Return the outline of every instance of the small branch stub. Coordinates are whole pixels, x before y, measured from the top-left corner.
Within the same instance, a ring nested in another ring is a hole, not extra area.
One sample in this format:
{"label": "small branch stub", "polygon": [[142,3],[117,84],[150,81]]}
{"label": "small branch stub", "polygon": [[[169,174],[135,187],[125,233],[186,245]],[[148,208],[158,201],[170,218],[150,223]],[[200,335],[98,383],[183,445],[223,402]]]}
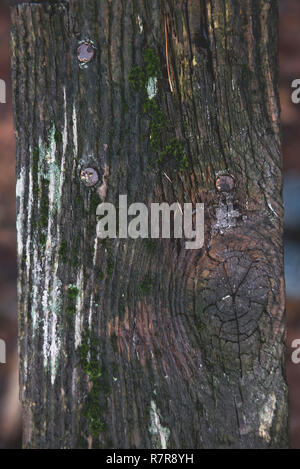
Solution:
{"label": "small branch stub", "polygon": [[234,187],[234,178],[230,175],[226,174],[228,175],[222,175],[217,178],[216,183],[216,187],[219,192],[231,192]]}
{"label": "small branch stub", "polygon": [[85,64],[91,62],[94,57],[95,53],[95,50],[93,46],[90,42],[86,41],[82,43],[78,46],[77,53],[77,57],[79,61],[81,64]]}
{"label": "small branch stub", "polygon": [[91,187],[98,183],[99,178],[98,174],[96,170],[92,168],[85,168],[81,170],[80,175],[81,182],[87,187]]}

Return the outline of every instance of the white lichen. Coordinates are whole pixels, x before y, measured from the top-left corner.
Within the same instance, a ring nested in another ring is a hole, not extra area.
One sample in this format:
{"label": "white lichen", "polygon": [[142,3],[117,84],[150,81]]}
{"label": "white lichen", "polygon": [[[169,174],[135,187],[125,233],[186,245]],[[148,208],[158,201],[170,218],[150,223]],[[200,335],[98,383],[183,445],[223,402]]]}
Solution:
{"label": "white lichen", "polygon": [[[49,217],[47,229],[47,244],[43,264],[44,283],[43,287],[42,308],[43,328],[44,332],[43,353],[44,365],[45,369],[50,369],[52,385],[54,383],[60,358],[61,346],[61,342],[59,330],[59,318],[62,312],[62,283],[58,276],[59,260],[58,246],[60,245],[61,239],[59,226],[53,223],[53,214],[57,212],[59,217],[61,206],[61,197],[65,174],[65,156],[68,138],[67,129],[67,116],[66,93],[64,88],[64,126],[62,136],[62,144],[63,149],[61,162],[59,166],[56,160],[56,143],[55,139],[56,129],[54,125],[52,126],[47,143],[43,145],[40,137],[39,150],[39,185],[42,177],[49,181],[49,192],[48,196],[49,210]],[[53,249],[55,249],[55,256],[53,261]],[[36,277],[35,281],[40,282]]]}
{"label": "white lichen", "polygon": [[260,424],[259,429],[259,436],[265,440],[266,442],[270,442],[271,439],[270,432],[274,415],[275,407],[276,409],[276,397],[274,393],[272,393],[263,407],[259,415]]}
{"label": "white lichen", "polygon": [[49,142],[45,145],[42,144],[42,140],[40,138],[39,145],[40,152],[39,167],[39,175],[45,179],[49,181],[49,211],[51,215],[56,211],[60,210],[61,201],[60,180],[60,175],[61,171],[56,161],[56,145],[55,136],[56,130],[54,125],[53,125],[49,134]]}
{"label": "white lichen", "polygon": [[50,342],[50,347],[49,351],[50,357],[51,381],[53,385],[54,383],[57,369],[59,362],[60,353],[61,347],[61,341],[59,332],[57,329],[58,321],[58,317],[61,316],[62,310],[62,284],[60,280],[56,274],[54,281],[54,285],[51,294],[50,308],[51,316]]}
{"label": "white lichen", "polygon": [[72,118],[73,124],[73,141],[75,157],[77,156],[78,152],[78,140],[77,121],[77,117],[75,104],[74,103],[73,110],[73,114]]}
{"label": "white lichen", "polygon": [[17,233],[17,245],[19,260],[21,258],[23,251],[22,228],[24,220],[24,203],[25,181],[25,167],[22,167],[18,179],[17,177],[16,190],[16,195],[17,201],[19,205],[18,207],[18,211],[16,223]]}
{"label": "white lichen", "polygon": [[216,216],[215,222],[213,226],[213,230],[214,232],[218,231],[222,234],[229,229],[235,228],[237,224],[237,220],[241,215],[239,211],[234,209],[232,202],[224,203],[221,202],[219,206],[216,210]]}
{"label": "white lichen", "polygon": [[150,77],[147,84],[147,91],[148,97],[150,100],[154,98],[156,96],[157,92],[157,77]]}
{"label": "white lichen", "polygon": [[150,410],[150,418],[151,424],[149,428],[149,431],[152,437],[153,447],[158,447],[162,449],[167,449],[167,446],[170,435],[170,430],[166,427],[162,427],[160,420],[161,420],[160,415],[159,409],[158,409],[154,400],[152,400]]}
{"label": "white lichen", "polygon": [[[94,244],[93,257],[93,268],[94,266],[93,272],[95,272],[95,268],[96,264],[98,247],[98,238],[99,237],[95,236]],[[90,303],[89,308],[89,325],[91,328],[92,324],[92,316],[94,304],[94,293],[91,293]]]}
{"label": "white lichen", "polygon": [[267,202],[267,204],[272,213],[278,218],[279,218],[279,216],[272,206],[270,202]]}
{"label": "white lichen", "polygon": [[[27,226],[26,247],[26,259],[29,260],[30,258],[31,236],[32,219],[33,211],[33,181],[32,168],[30,168],[29,177],[28,199],[27,208]],[[31,265],[30,267],[30,262],[27,262],[27,278],[29,278],[30,271]],[[30,150],[31,152],[31,147]]]}
{"label": "white lichen", "polygon": [[[58,228],[55,242],[56,250],[54,262],[53,283],[50,298],[50,310],[51,316],[49,319],[49,351],[50,363],[51,381],[54,385],[57,370],[59,363],[61,347],[61,341],[58,329],[58,319],[61,315],[62,311],[62,283],[58,276],[59,258],[58,247],[61,241],[61,236],[59,226]],[[65,173],[65,158],[68,138],[67,125],[67,115],[66,92],[64,87],[64,126],[62,136],[63,149],[60,169],[56,163],[55,154],[56,147],[55,140],[55,127],[53,127],[50,137],[50,149],[52,145],[52,151],[49,160],[50,179],[49,186],[49,209],[52,213],[55,211],[60,212],[61,206],[61,197]],[[52,246],[51,233],[51,227],[48,223],[48,243],[50,252]]]}
{"label": "white lichen", "polygon": [[231,295],[229,294],[225,296],[221,299],[224,300],[231,298]]}
{"label": "white lichen", "polygon": [[79,347],[81,343],[81,339],[82,321],[81,312],[83,307],[84,295],[83,269],[83,267],[82,266],[77,276],[77,279],[76,286],[79,292],[76,298],[76,302],[75,323],[75,348]]}
{"label": "white lichen", "polygon": [[143,23],[141,18],[139,14],[137,17],[137,23],[139,27],[139,31],[141,35],[143,32]]}

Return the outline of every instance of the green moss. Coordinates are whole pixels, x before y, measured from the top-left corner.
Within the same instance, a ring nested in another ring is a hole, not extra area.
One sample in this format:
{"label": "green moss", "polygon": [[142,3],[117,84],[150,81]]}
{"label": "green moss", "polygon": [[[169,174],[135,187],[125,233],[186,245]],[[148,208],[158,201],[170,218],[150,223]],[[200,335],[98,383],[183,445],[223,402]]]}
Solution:
{"label": "green moss", "polygon": [[74,285],[69,285],[68,288],[67,293],[67,297],[70,299],[74,299],[78,296],[79,292],[78,288]]}
{"label": "green moss", "polygon": [[80,359],[80,363],[85,373],[90,377],[91,381],[94,381],[101,376],[101,369],[98,358],[97,347],[97,341],[91,338],[89,334],[87,334],[82,343],[79,350]]}
{"label": "green moss", "polygon": [[152,286],[152,282],[150,274],[147,274],[141,283],[140,282],[139,288],[142,293],[145,294],[149,293],[153,285]]}
{"label": "green moss", "polygon": [[67,295],[68,303],[66,308],[66,312],[67,316],[72,317],[75,315],[76,311],[75,299],[76,299],[79,293],[79,292],[78,288],[74,285],[69,285],[67,291]]}
{"label": "green moss", "polygon": [[165,129],[167,119],[165,115],[156,102],[147,98],[144,104],[144,111],[150,118],[149,133],[150,131],[150,146],[153,151],[159,152],[162,145],[162,135]]}
{"label": "green moss", "polygon": [[109,279],[112,276],[114,268],[114,264],[112,260],[108,260],[107,263],[106,270],[106,274]]}
{"label": "green moss", "polygon": [[86,372],[93,381],[101,376],[101,370],[100,368],[97,360],[92,360],[88,362],[85,369]]}
{"label": "green moss", "polygon": [[164,148],[160,155],[162,161],[168,161],[173,158],[178,166],[179,166],[180,171],[188,167],[188,162],[186,154],[184,152],[182,144],[176,139],[173,138]]}
{"label": "green moss", "polygon": [[91,434],[93,438],[97,438],[98,437],[100,432],[103,431],[105,423],[100,420],[98,415],[99,413],[99,403],[97,397],[93,398],[93,393],[92,391],[88,398],[86,407],[84,412],[89,421],[89,426]]}
{"label": "green moss", "polygon": [[141,90],[146,91],[147,84],[150,78],[157,77],[160,73],[160,62],[158,57],[153,49],[148,48],[144,50],[143,55],[143,65],[139,66],[135,65],[131,68],[128,79],[135,91]]}
{"label": "green moss", "polygon": [[159,58],[153,49],[149,48],[148,48],[143,51],[144,65],[144,69],[146,74],[147,80],[152,77],[155,76],[159,75],[160,71],[160,63]]}
{"label": "green moss", "polygon": [[57,144],[61,143],[63,138],[62,137],[62,133],[57,130],[55,130],[54,137],[54,139],[56,143]]}
{"label": "green moss", "polygon": [[99,271],[97,274],[97,278],[100,282],[101,281],[104,279],[104,276],[103,272]]}
{"label": "green moss", "polygon": [[128,79],[134,90],[138,91],[138,90],[142,89],[145,85],[145,74],[143,69],[139,66],[132,66],[129,75]]}
{"label": "green moss", "polygon": [[100,396],[101,388],[99,379],[95,378],[91,378],[92,386],[90,391],[84,403],[84,407],[83,412],[84,416],[86,417],[89,423],[89,428],[92,438],[98,438],[101,431],[103,431],[105,424],[100,417],[101,412],[100,403]]}
{"label": "green moss", "polygon": [[66,263],[67,261],[67,243],[64,239],[63,241],[61,241],[58,251],[58,253],[63,263]]}
{"label": "green moss", "polygon": [[40,203],[40,209],[39,224],[41,228],[45,228],[48,226],[49,212],[49,198],[48,200],[49,194],[49,181],[44,178],[42,178],[42,193]]}
{"label": "green moss", "polygon": [[197,319],[195,325],[195,329],[196,327],[197,332],[201,333],[205,328],[205,324],[200,320]]}
{"label": "green moss", "polygon": [[98,195],[95,193],[91,193],[90,200],[90,212],[92,215],[96,215],[96,211],[99,204],[100,204],[100,200]]}
{"label": "green moss", "polygon": [[41,246],[44,247],[46,246],[47,236],[45,233],[40,233],[39,236],[39,241]]}
{"label": "green moss", "polygon": [[149,137],[151,149],[158,154],[157,158],[154,162],[154,167],[161,168],[170,163],[175,163],[175,167],[182,171],[188,167],[188,161],[181,142],[173,138],[164,146],[164,142],[170,129],[170,125],[165,114],[154,97],[149,98],[147,92],[147,87],[150,79],[156,78],[160,76],[160,62],[158,57],[155,53],[153,49],[145,49],[143,56],[143,66],[133,66],[129,74],[129,81],[135,91],[142,91],[144,99],[143,111],[150,121],[149,126]]}
{"label": "green moss", "polygon": [[83,338],[79,351],[80,363],[84,371],[89,377],[91,384],[91,388],[88,395],[85,400],[84,404],[83,415],[88,419],[90,433],[94,439],[95,438],[99,437],[100,432],[104,429],[104,423],[100,417],[101,413],[100,400],[100,393],[103,392],[100,379],[101,379],[102,373],[98,357],[98,342],[97,338],[92,338],[91,334],[87,333]]}
{"label": "green moss", "polygon": [[75,315],[76,311],[76,309],[74,305],[70,304],[66,307],[66,314],[71,317],[73,317]]}
{"label": "green moss", "polygon": [[35,148],[32,153],[33,155],[33,161],[32,166],[33,174],[36,175],[38,174],[39,161],[39,157],[40,153],[39,148]]}
{"label": "green moss", "polygon": [[80,363],[83,367],[84,368],[86,360],[87,360],[90,348],[89,341],[89,334],[87,334],[82,338],[82,342],[79,348],[79,353]]}

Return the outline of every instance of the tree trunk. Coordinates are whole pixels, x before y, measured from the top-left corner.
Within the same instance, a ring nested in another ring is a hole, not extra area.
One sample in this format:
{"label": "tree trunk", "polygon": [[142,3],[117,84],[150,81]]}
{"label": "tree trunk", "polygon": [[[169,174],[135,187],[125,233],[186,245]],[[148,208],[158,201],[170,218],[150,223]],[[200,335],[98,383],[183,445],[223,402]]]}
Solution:
{"label": "tree trunk", "polygon": [[[281,166],[277,80],[277,2],[266,0],[149,1],[145,0],[71,0],[66,3],[48,5],[26,4],[13,8],[12,57],[17,154],[17,219],[19,267],[20,391],[24,415],[24,448],[275,448],[287,446],[287,389],[284,374],[284,287],[282,253],[282,231]],[[126,194],[129,202],[205,203],[205,241],[202,249],[186,250],[184,239],[99,239],[96,235],[96,208],[103,200],[118,205],[119,194]],[[98,171],[99,182],[89,187],[81,172],[88,167]],[[95,54],[90,62],[79,62],[78,49],[84,40],[88,48],[79,53]]]}

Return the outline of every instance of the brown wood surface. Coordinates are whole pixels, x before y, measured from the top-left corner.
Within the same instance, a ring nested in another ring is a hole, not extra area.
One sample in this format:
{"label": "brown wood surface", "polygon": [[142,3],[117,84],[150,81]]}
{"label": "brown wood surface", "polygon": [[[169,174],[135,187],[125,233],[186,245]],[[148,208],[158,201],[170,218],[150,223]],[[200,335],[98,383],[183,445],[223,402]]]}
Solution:
{"label": "brown wood surface", "polygon": [[[284,374],[284,286],[282,260],[282,224],[281,167],[277,81],[277,2],[265,0],[249,1],[212,0],[204,2],[194,1],[72,0],[63,4],[18,6],[14,9],[11,41],[17,150],[17,186],[21,392],[24,414],[24,447],[45,448],[99,447],[104,448],[278,448],[287,446],[287,392]],[[185,250],[184,240],[143,240],[119,239],[102,241],[96,238],[96,206],[103,200],[117,204],[119,194],[128,194],[128,202],[203,202],[205,206],[205,243],[201,250]],[[79,67],[76,51],[81,40],[93,40],[96,54],[86,68]],[[143,79],[153,67],[158,90],[150,108],[144,84],[136,81],[140,73]],[[86,188],[79,178],[81,167],[95,167],[101,179],[97,187]],[[216,191],[216,178],[223,173],[232,175],[236,184],[230,193]]]}

